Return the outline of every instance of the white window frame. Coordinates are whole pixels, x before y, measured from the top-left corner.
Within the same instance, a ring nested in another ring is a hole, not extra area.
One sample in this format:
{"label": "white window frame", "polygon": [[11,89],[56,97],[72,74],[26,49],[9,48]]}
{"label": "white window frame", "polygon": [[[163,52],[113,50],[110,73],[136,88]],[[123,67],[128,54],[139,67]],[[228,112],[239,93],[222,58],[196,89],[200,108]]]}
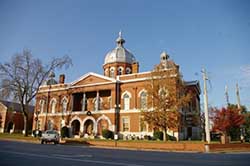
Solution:
{"label": "white window frame", "polygon": [[[122,130],[123,132],[130,132],[130,117],[126,116],[124,117],[122,117]],[[129,128],[125,131],[125,122],[124,124],[125,120],[127,120],[128,127]]]}
{"label": "white window frame", "polygon": [[40,114],[41,113],[45,112],[44,111],[45,101],[44,99],[41,99],[39,103]]}
{"label": "white window frame", "polygon": [[68,99],[65,97],[62,99],[62,112],[65,113],[67,112]]}
{"label": "white window frame", "polygon": [[56,108],[57,100],[54,98],[53,98],[50,103],[51,109],[51,113],[53,113],[51,114],[56,113]]}
{"label": "white window frame", "polygon": [[[139,93],[140,101],[140,108],[144,110],[147,109],[147,92],[144,90],[143,90]],[[143,100],[146,100],[144,101],[145,103],[143,107],[142,103],[143,104]],[[144,94],[145,94],[145,96],[141,96]]]}
{"label": "white window frame", "polygon": [[116,68],[112,67],[110,69],[110,77],[113,78],[115,77],[115,69]]}
{"label": "white window frame", "polygon": [[123,101],[124,107],[123,105],[124,109],[125,111],[126,109],[126,111],[130,109],[130,104],[131,94],[127,91],[125,91],[122,95]]}

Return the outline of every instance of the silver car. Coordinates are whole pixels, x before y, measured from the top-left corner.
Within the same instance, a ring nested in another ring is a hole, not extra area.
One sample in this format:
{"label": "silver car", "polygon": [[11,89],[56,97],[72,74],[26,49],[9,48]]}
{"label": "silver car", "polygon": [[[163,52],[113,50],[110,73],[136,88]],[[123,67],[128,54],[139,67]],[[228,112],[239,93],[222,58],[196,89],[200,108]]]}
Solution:
{"label": "silver car", "polygon": [[54,142],[54,144],[58,144],[60,139],[59,133],[57,131],[53,130],[49,130],[45,131],[43,134],[42,132],[41,143],[42,144],[50,142]]}

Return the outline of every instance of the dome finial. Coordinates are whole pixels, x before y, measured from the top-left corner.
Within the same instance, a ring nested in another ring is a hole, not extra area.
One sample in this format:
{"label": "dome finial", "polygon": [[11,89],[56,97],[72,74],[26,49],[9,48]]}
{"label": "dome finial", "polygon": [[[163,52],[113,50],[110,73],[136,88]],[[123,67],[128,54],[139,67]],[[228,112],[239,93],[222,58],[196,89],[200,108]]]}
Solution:
{"label": "dome finial", "polygon": [[122,31],[120,29],[119,33],[119,37],[122,38]]}
{"label": "dome finial", "polygon": [[118,48],[119,47],[123,47],[123,45],[125,42],[125,41],[122,37],[122,32],[120,29],[119,34],[119,35],[117,39],[116,40]]}

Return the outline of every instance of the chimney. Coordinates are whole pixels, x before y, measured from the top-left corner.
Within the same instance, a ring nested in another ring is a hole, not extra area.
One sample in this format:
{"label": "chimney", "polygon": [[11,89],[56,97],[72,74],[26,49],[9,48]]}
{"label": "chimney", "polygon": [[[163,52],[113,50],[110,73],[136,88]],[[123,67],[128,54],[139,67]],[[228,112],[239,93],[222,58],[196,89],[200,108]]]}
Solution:
{"label": "chimney", "polygon": [[63,74],[62,73],[59,77],[59,84],[64,84],[65,80],[65,75]]}
{"label": "chimney", "polygon": [[132,73],[138,73],[139,71],[139,63],[138,62],[134,62],[132,65]]}

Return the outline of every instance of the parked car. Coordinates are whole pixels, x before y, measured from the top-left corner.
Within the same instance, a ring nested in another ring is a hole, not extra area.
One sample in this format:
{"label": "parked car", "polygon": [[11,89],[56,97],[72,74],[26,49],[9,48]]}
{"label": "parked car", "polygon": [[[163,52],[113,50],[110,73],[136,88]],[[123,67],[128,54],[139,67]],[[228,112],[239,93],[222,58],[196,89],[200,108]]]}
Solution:
{"label": "parked car", "polygon": [[50,142],[54,142],[54,144],[58,144],[60,139],[59,133],[57,131],[53,130],[49,130],[45,131],[43,134],[42,132],[41,143],[42,144]]}

